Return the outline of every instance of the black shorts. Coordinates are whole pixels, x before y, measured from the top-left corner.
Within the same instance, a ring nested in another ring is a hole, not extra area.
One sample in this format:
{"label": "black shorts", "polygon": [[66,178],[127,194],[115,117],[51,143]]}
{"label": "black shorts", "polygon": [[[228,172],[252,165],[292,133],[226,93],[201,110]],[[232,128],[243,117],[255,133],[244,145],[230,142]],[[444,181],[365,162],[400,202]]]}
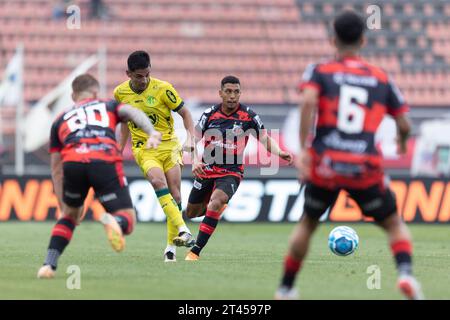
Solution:
{"label": "black shorts", "polygon": [[97,198],[108,212],[112,213],[121,209],[127,209],[133,207],[126,180],[123,173],[123,166],[121,162],[112,163],[100,162],[83,163],[73,162],[67,162],[63,164],[63,199],[64,203],[71,207],[82,207],[90,187],[93,187]]}
{"label": "black shorts", "polygon": [[[382,221],[393,214],[397,211],[395,196],[391,190],[381,185],[375,185],[365,189],[345,189],[356,202],[365,216],[371,217],[378,222]],[[329,206],[334,205],[341,189],[330,190],[315,185],[311,183],[306,183],[305,188],[305,192],[304,213],[309,217],[315,219],[319,219]]]}
{"label": "black shorts", "polygon": [[222,177],[214,178],[201,179],[197,178],[194,180],[194,184],[189,196],[189,203],[195,204],[202,203],[208,203],[212,194],[215,189],[219,189],[226,193],[228,197],[228,201],[230,200],[237,190],[241,180],[237,177],[231,175],[227,175]]}

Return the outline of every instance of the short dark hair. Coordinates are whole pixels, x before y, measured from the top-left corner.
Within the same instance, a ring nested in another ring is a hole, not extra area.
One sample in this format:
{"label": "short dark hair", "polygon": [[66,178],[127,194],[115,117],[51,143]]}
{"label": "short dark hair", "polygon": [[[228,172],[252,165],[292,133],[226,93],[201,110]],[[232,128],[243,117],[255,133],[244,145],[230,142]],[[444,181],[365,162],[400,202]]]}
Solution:
{"label": "short dark hair", "polygon": [[221,82],[221,87],[223,88],[225,84],[229,83],[234,84],[239,84],[240,86],[240,80],[236,77],[231,75],[227,75],[229,76],[224,77]]}
{"label": "short dark hair", "polygon": [[97,79],[91,75],[86,73],[78,76],[73,80],[72,85],[72,89],[74,93],[79,93],[87,90],[93,87],[97,87],[98,88],[100,87],[99,83]]}
{"label": "short dark hair", "polygon": [[139,69],[143,69],[147,68],[151,66],[149,54],[145,51],[139,50],[130,54],[127,61],[128,69],[130,71],[134,71]]}
{"label": "short dark hair", "polygon": [[359,14],[352,10],[345,10],[338,14],[335,19],[333,25],[336,36],[341,43],[345,45],[354,45],[358,43],[362,36],[365,30],[364,20]]}

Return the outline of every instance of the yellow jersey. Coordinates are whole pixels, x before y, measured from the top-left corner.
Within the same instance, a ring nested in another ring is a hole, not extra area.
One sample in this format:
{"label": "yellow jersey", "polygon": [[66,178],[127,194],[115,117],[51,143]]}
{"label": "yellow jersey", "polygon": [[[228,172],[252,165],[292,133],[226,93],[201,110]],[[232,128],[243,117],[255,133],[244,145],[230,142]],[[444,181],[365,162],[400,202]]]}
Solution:
{"label": "yellow jersey", "polygon": [[[176,91],[170,83],[152,77],[147,87],[142,93],[138,94],[131,89],[129,80],[122,83],[114,89],[114,96],[117,101],[122,103],[131,105],[145,112],[151,120],[155,130],[159,131],[162,135],[162,140],[164,141],[176,139],[174,127],[174,121],[171,112],[177,112],[183,107],[184,103]],[[128,127],[132,136],[133,148],[138,144],[144,144],[149,136],[141,129],[136,126],[132,121],[128,121]]]}

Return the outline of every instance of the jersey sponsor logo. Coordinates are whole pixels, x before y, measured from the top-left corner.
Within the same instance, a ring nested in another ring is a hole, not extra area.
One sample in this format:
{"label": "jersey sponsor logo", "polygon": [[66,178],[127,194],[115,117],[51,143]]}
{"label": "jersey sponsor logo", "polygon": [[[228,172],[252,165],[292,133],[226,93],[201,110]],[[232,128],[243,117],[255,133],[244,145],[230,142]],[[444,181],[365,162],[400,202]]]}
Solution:
{"label": "jersey sponsor logo", "polygon": [[177,101],[177,99],[175,95],[172,91],[168,90],[166,90],[166,94],[170,101],[175,104]]}
{"label": "jersey sponsor logo", "polygon": [[341,162],[334,162],[332,165],[333,171],[338,174],[344,176],[352,177],[362,173],[365,172],[365,168],[363,165],[353,164]]}
{"label": "jersey sponsor logo", "polygon": [[148,104],[151,106],[156,102],[156,98],[152,96],[149,96],[147,99]]}
{"label": "jersey sponsor logo", "polygon": [[359,86],[375,87],[378,85],[378,81],[376,77],[368,76],[364,76],[345,73],[339,72],[333,74],[333,80],[336,84],[340,85],[347,84]]}
{"label": "jersey sponsor logo", "polygon": [[363,154],[367,150],[368,144],[366,141],[357,139],[343,139],[340,134],[336,131],[332,131],[327,135],[322,138],[323,143],[328,147],[339,150],[348,151],[354,153]]}
{"label": "jersey sponsor logo", "polygon": [[84,144],[82,144],[76,148],[75,147],[75,152],[79,154],[84,154],[89,153],[90,149],[88,148],[86,144],[82,143]]}
{"label": "jersey sponsor logo", "polygon": [[242,135],[244,132],[242,125],[242,123],[236,123],[236,121],[233,125],[233,128],[231,130],[234,135]]}
{"label": "jersey sponsor logo", "polygon": [[[218,140],[214,140],[210,142],[210,144],[220,148],[229,149],[233,150],[237,149],[237,145],[233,143],[224,143],[221,141]],[[220,158],[220,155],[219,156]]]}
{"label": "jersey sponsor logo", "polygon": [[324,156],[321,160],[320,164],[317,166],[316,170],[317,174],[323,178],[328,178],[328,179],[332,178],[335,174],[331,167],[332,165],[332,160],[328,156]]}

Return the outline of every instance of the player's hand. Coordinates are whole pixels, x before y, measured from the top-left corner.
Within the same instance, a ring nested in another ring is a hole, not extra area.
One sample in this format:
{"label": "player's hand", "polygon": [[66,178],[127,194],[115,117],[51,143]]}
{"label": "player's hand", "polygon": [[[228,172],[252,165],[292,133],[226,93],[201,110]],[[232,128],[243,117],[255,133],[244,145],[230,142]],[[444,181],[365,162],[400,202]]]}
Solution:
{"label": "player's hand", "polygon": [[296,166],[298,170],[298,177],[300,181],[304,181],[309,179],[311,174],[311,156],[308,150],[306,149],[302,149],[296,162]]}
{"label": "player's hand", "polygon": [[293,157],[291,153],[284,151],[280,151],[279,156],[279,157],[288,162],[288,165],[291,165],[293,161]]}
{"label": "player's hand", "polygon": [[195,177],[199,177],[201,175],[205,175],[204,168],[205,164],[204,164],[201,162],[194,162],[192,166],[192,172],[194,176]]}
{"label": "player's hand", "polygon": [[157,148],[158,146],[161,142],[162,137],[161,133],[157,131],[153,131],[152,133],[147,140],[146,147],[148,149]]}
{"label": "player's hand", "polygon": [[193,139],[191,139],[188,137],[183,145],[183,151],[185,152],[192,153],[194,150],[194,143]]}

